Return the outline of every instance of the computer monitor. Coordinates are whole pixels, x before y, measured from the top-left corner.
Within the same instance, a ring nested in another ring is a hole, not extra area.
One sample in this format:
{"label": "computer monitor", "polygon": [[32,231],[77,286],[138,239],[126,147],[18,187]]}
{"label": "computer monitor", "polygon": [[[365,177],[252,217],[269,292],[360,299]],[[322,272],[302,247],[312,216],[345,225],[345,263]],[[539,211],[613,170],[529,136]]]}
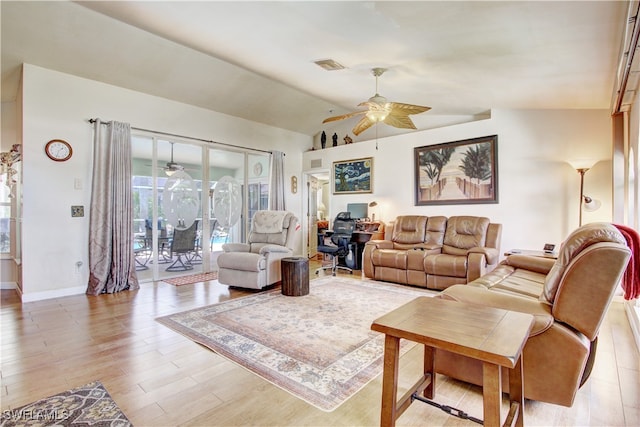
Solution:
{"label": "computer monitor", "polygon": [[347,206],[347,211],[351,213],[351,218],[361,220],[368,218],[368,203],[348,203]]}

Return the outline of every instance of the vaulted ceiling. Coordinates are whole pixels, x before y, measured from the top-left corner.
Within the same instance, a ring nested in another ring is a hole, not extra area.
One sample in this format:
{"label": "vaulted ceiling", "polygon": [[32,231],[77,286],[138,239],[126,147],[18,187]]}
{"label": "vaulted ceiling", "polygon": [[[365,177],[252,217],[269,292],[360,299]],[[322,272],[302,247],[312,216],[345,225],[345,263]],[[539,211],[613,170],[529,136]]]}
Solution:
{"label": "vaulted ceiling", "polygon": [[[601,1],[498,1],[431,1],[389,2],[327,1],[230,2],[216,1],[175,2],[167,1],[16,2],[0,1],[2,24],[2,101],[15,99],[20,64],[24,62],[124,87],[309,135],[354,127],[357,119],[322,125],[322,119],[358,109],[357,105],[375,94],[375,81],[370,71],[375,66],[389,69],[379,80],[378,91],[390,100],[428,106],[432,110],[412,117],[420,130],[465,121],[484,115],[493,108],[542,109],[608,109],[614,103],[618,64],[625,35],[629,2]],[[328,72],[313,62],[332,58],[346,68]],[[396,129],[382,126],[379,135],[398,133]],[[359,139],[371,139],[365,131]]]}

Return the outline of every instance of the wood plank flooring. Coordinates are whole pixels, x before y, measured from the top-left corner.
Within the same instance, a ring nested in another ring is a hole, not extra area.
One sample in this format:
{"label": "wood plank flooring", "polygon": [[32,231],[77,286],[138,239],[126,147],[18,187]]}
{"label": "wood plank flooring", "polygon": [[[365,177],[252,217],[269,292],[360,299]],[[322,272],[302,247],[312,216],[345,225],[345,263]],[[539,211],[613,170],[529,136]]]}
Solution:
{"label": "wood plank flooring", "polygon": [[[1,407],[3,411],[99,379],[135,426],[374,426],[379,424],[381,389],[380,375],[338,409],[329,413],[318,410],[266,381],[156,322],[156,317],[207,305],[253,293],[249,291],[231,289],[214,281],[176,287],[162,282],[142,284],[140,291],[94,297],[82,295],[22,304],[14,291],[2,290],[0,311],[1,333],[0,353]],[[572,408],[526,401],[525,424],[532,426],[640,426],[640,361],[622,305],[613,303],[601,330],[597,359],[592,376],[580,391]],[[482,418],[482,396],[480,388],[440,376],[436,396],[436,401],[462,409],[470,415]],[[416,402],[398,419],[398,425],[422,425],[437,426],[478,425],[470,421],[460,420],[426,404]],[[412,385],[421,368],[422,348],[418,346],[401,358],[400,388],[405,389]],[[313,279],[318,262],[312,261],[310,272]]]}

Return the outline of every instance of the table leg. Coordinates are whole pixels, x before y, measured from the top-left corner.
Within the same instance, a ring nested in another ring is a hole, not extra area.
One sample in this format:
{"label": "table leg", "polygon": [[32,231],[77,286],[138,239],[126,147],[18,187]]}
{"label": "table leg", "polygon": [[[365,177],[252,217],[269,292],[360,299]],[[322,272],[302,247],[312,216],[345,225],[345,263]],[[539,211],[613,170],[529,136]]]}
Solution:
{"label": "table leg", "polygon": [[511,406],[515,404],[518,406],[516,416],[515,426],[524,427],[524,386],[523,363],[523,355],[521,355],[513,369],[510,370],[509,375],[509,391]]}
{"label": "table leg", "polygon": [[397,416],[396,406],[399,357],[400,339],[389,335],[385,335],[384,361],[383,376],[382,399],[381,418],[380,425],[383,427],[394,427]]}
{"label": "table leg", "polygon": [[431,373],[431,381],[429,385],[425,389],[423,394],[425,398],[433,399],[435,395],[436,382],[435,361],[435,352],[436,350],[432,347],[424,345],[424,373]]}
{"label": "table leg", "polygon": [[500,366],[492,363],[483,362],[483,396],[484,426],[501,426],[501,396],[502,392],[501,375],[501,370]]}

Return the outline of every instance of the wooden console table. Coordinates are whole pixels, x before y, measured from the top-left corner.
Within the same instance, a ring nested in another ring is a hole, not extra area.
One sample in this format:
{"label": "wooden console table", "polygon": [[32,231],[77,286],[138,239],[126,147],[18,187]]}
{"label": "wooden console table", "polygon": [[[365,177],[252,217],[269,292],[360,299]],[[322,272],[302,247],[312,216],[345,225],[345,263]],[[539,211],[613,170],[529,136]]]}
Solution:
{"label": "wooden console table", "polygon": [[[381,418],[380,426],[394,426],[397,419],[413,402],[412,395],[423,393],[426,398],[433,399],[435,395],[435,350],[442,349],[483,361],[483,395],[484,425],[497,426],[501,424],[501,366],[511,369],[509,376],[510,397],[511,403],[505,424],[523,426],[524,398],[522,358],[521,354],[534,321],[533,315],[436,298],[420,297],[374,321],[371,329],[385,334],[384,364]],[[400,342],[401,338],[424,344],[424,374],[416,384],[397,401],[397,388]]]}

